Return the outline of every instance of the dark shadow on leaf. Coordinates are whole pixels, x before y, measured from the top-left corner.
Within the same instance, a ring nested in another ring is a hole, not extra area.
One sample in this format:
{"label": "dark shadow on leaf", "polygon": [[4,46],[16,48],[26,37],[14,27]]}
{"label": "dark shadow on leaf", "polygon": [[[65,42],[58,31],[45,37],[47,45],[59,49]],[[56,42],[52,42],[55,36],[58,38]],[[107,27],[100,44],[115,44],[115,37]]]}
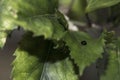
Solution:
{"label": "dark shadow on leaf", "polygon": [[105,74],[105,70],[106,71],[108,66],[109,56],[107,52],[105,52],[101,55],[104,57],[98,59],[96,63],[96,67],[98,71],[98,75],[99,77],[104,74]]}
{"label": "dark shadow on leaf", "polygon": [[51,40],[47,40],[43,38],[45,37],[41,36],[34,37],[32,32],[28,31],[24,34],[24,35],[22,40],[21,40],[19,44],[19,48],[20,50],[28,52],[29,54],[37,57],[41,60],[39,61],[42,62],[48,61],[52,63],[54,63],[54,62],[62,60],[68,57],[69,53],[68,47],[63,45],[64,46],[61,46],[55,49],[53,47],[55,46],[53,41]]}
{"label": "dark shadow on leaf", "polygon": [[[54,63],[54,62],[66,59],[69,55],[70,52],[68,48],[63,41],[58,41],[56,45],[55,44],[55,42],[51,50],[48,60],[49,62]],[[60,46],[54,49],[54,45],[55,47],[57,45],[58,45]]]}
{"label": "dark shadow on leaf", "polygon": [[46,58],[49,53],[48,54],[49,46],[51,41],[49,40],[45,40],[43,36],[34,37],[32,32],[28,31],[23,35],[23,38],[22,39],[19,43],[19,48],[20,50],[28,52],[29,54],[34,56],[39,57],[39,58],[41,62],[45,61]]}
{"label": "dark shadow on leaf", "polygon": [[73,65],[73,69],[76,75],[78,75],[78,79],[79,77],[80,71],[79,70],[79,66],[75,63],[74,58],[73,60],[69,54],[69,59],[72,63]]}

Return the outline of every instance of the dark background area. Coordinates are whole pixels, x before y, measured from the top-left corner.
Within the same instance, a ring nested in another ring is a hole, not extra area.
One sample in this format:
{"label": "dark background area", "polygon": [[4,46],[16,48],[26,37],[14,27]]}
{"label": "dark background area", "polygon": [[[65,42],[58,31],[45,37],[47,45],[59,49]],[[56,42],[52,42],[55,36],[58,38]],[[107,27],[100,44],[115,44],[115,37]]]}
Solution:
{"label": "dark background area", "polygon": [[20,40],[23,33],[23,32],[22,28],[20,31],[16,30],[14,30],[11,36],[12,37],[9,37],[7,38],[5,46],[4,45],[3,49],[0,50],[0,80],[12,80],[10,79],[11,75],[12,65],[11,66],[13,59],[14,61],[15,56],[14,58],[13,54],[16,48],[19,41]]}

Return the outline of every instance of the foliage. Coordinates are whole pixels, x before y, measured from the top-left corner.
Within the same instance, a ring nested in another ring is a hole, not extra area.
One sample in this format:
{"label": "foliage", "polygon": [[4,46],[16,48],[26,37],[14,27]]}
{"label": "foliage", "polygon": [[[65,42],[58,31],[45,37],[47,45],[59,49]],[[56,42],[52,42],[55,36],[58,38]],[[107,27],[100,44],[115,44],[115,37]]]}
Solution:
{"label": "foliage", "polygon": [[[112,45],[113,46],[109,46],[107,50],[108,54],[109,52],[109,57],[108,55],[109,59],[108,62],[107,69],[104,74],[103,76],[102,74],[101,80],[108,80],[106,79],[113,80],[119,80],[120,78],[120,51],[119,53],[120,45],[120,39],[118,39],[113,43],[111,44],[111,43],[107,45]],[[116,45],[115,46],[115,44],[116,44]]]}
{"label": "foliage", "polygon": [[[107,67],[104,74],[99,78],[102,80],[119,80],[120,78],[120,56],[119,52],[120,46],[120,40],[118,37],[115,41],[115,36],[114,32],[111,32],[105,31],[98,37],[100,38],[95,38],[91,36],[86,32],[80,31],[82,30],[74,31],[70,31],[69,28],[68,22],[65,18],[63,14],[58,10],[58,0],[32,0],[34,1],[28,0],[0,0],[0,47],[2,48],[4,45],[6,37],[10,35],[11,34],[13,29],[17,27],[21,27],[25,30],[25,34],[23,35],[22,39],[19,43],[17,49],[14,54],[16,57],[12,64],[13,67],[12,72],[12,76],[13,80],[67,80],[78,80],[80,75],[81,76],[82,76],[85,69],[95,62],[100,58],[102,58],[102,53],[107,52],[109,56]],[[111,7],[114,5],[119,4],[120,0],[76,0],[73,4],[71,8],[71,11],[77,15],[84,15],[84,16],[90,12],[102,8]],[[86,16],[88,20],[89,23],[89,16]],[[66,0],[65,4],[68,4]]]}
{"label": "foliage", "polygon": [[104,8],[112,6],[118,4],[120,1],[120,0],[87,0],[88,4],[86,10],[88,12],[101,8]]}
{"label": "foliage", "polygon": [[80,71],[80,75],[82,75],[84,70],[86,67],[87,65],[88,67],[91,63],[95,62],[95,60],[101,57],[101,53],[103,52],[103,48],[104,44],[103,38],[98,39],[96,40],[91,38],[89,35],[82,32],[69,32],[65,35],[64,39],[66,43],[66,45],[68,45],[70,49],[71,52],[70,53],[71,57],[75,60],[75,62],[79,67]]}

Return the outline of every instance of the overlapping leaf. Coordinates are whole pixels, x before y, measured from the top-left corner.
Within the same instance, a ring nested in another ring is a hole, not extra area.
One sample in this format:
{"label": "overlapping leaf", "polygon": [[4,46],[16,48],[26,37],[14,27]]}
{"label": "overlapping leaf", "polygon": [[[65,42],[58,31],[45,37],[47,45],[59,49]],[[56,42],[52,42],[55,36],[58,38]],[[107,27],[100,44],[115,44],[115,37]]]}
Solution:
{"label": "overlapping leaf", "polygon": [[[70,60],[69,55],[69,51],[67,46],[63,45],[59,46],[60,47],[53,49],[55,48],[51,49],[50,54],[48,57],[47,61],[44,66],[43,72],[40,80],[78,80],[78,79],[77,75],[78,76],[75,72],[75,68],[74,70],[75,67],[72,61]],[[63,42],[62,40],[61,43]]]}
{"label": "overlapping leaf", "polygon": [[117,43],[115,48],[111,49],[108,50],[109,56],[109,60],[107,66],[107,71],[106,69],[105,73],[101,78],[101,80],[120,80],[120,39],[117,41],[115,42]]}
{"label": "overlapping leaf", "polygon": [[[39,60],[38,56],[33,56],[28,53],[28,52],[17,50],[15,54],[15,56],[17,56],[13,64],[14,64],[12,74],[13,80],[39,80],[40,76],[42,72],[43,64],[44,63],[40,62],[40,58]],[[42,55],[41,56],[42,58]]]}
{"label": "overlapping leaf", "polygon": [[69,59],[67,57],[67,59],[55,62],[56,63],[49,63],[51,62],[46,63],[46,69],[44,71],[43,78],[42,76],[41,80],[78,80],[77,76],[74,71],[73,66]]}
{"label": "overlapping leaf", "polygon": [[44,40],[44,38],[42,37],[32,37],[32,33],[27,33],[24,37],[20,43],[20,45],[18,49],[17,50],[14,55],[16,56],[16,58],[12,64],[13,66],[12,74],[13,80],[39,80],[42,72],[43,66],[49,51],[49,42],[48,40]]}
{"label": "overlapping leaf", "polygon": [[13,69],[12,74],[13,80],[77,80],[77,76],[74,71],[72,62],[67,58],[69,54],[68,55],[68,50],[66,54],[65,52],[61,50],[61,48],[57,50],[55,49],[51,49],[51,51],[49,51],[50,43],[52,43],[48,40],[44,40],[43,37],[34,37],[32,36],[33,34],[29,32],[28,32],[24,37],[20,43],[19,49],[15,52],[16,59],[14,61],[12,65],[13,65]]}
{"label": "overlapping leaf", "polygon": [[86,7],[86,12],[88,12],[93,11],[97,9],[109,7],[114,5],[120,3],[120,0],[87,0],[88,4],[87,9]]}
{"label": "overlapping leaf", "polygon": [[103,40],[102,38],[98,39],[94,39],[89,36],[88,34],[81,32],[68,32],[64,38],[64,42],[65,41],[67,46],[68,46],[70,50],[70,54],[73,59],[75,60],[75,62],[79,67],[80,71],[80,75],[82,75],[85,68],[90,65],[90,64],[95,62],[97,58],[98,59],[100,56],[101,58],[101,54],[103,51],[103,47],[104,45]]}
{"label": "overlapping leaf", "polygon": [[[4,26],[0,29],[4,28],[9,30],[10,29],[16,26],[21,26],[26,30],[33,32],[34,36],[39,36],[43,35],[45,38],[52,39],[50,38],[59,40],[65,35],[63,39],[66,43],[68,47],[69,47],[71,52],[70,53],[71,57],[75,60],[75,62],[79,67],[81,72],[79,73],[82,75],[84,69],[92,63],[101,56],[101,54],[103,51],[103,43],[102,39],[95,40],[90,37],[86,34],[81,32],[67,32],[64,30],[66,23],[64,20],[61,21],[60,19],[65,19],[63,18],[59,18],[59,16],[56,16],[55,10],[57,7],[57,1],[59,0],[38,0],[34,1],[28,0],[3,0],[4,7],[1,9],[2,14],[0,16],[1,19],[0,20],[1,25]],[[13,63],[13,80],[27,80],[25,79],[32,80],[39,80],[41,75],[44,63],[45,60],[48,52],[49,41],[43,40],[43,37],[41,41],[41,37],[33,37],[33,35],[27,35],[29,36],[20,42],[22,42],[19,47],[20,48],[15,52],[16,57],[15,61]],[[71,63],[67,62],[65,62],[68,60],[64,60],[66,61],[56,62],[55,64],[48,63],[49,66],[50,64],[48,71],[51,73],[46,76],[49,76],[55,79],[57,78],[52,76],[61,77],[61,79],[66,78],[66,80],[70,79],[70,78],[68,78],[69,74],[70,76],[74,75],[74,74],[71,68],[72,68]],[[64,73],[67,77],[64,77],[63,73],[64,66],[63,62],[64,63],[68,65],[64,67],[71,71],[70,75],[69,73],[67,72],[70,72],[66,70],[66,73]],[[73,76],[74,77],[70,80],[73,80],[77,77]],[[51,74],[52,73],[51,70],[53,70],[54,74],[52,75]],[[56,75],[58,69],[59,73],[59,74]],[[70,66],[70,67],[67,66],[71,65]],[[4,24],[5,22],[5,26]]]}
{"label": "overlapping leaf", "polygon": [[[0,4],[0,30],[1,34],[3,34],[3,31],[6,30],[13,30],[16,26],[20,26],[24,28],[25,30],[29,30],[33,32],[35,36],[44,35],[46,39],[47,38],[60,39],[62,35],[60,34],[63,33],[64,35],[64,22],[62,23],[61,21],[65,21],[58,18],[61,18],[55,15],[58,13],[55,14],[56,9],[58,5],[58,0],[50,0],[52,1],[46,0],[38,0],[34,1],[28,0],[2,0]],[[1,40],[1,42],[2,42],[4,38],[6,38],[7,37],[2,35]],[[4,43],[0,43],[3,44],[4,44]],[[62,17],[64,17],[63,15]]]}

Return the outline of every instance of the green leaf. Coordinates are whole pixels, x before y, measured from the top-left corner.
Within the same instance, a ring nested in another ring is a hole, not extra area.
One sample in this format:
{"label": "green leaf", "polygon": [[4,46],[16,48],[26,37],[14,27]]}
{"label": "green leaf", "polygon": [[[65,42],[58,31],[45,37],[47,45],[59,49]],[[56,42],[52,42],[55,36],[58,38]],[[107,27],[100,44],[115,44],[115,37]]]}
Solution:
{"label": "green leaf", "polygon": [[58,18],[42,15],[44,16],[39,15],[41,16],[38,16],[30,18],[15,22],[17,24],[21,26],[26,30],[32,31],[34,34],[34,36],[38,36],[43,35],[46,37],[44,38],[52,39],[50,38],[59,40],[65,33],[65,31],[64,26],[61,25],[57,19]]}
{"label": "green leaf", "polygon": [[61,12],[64,7],[66,11],[65,10],[65,14],[67,12],[72,18],[73,19],[77,18],[77,19],[81,17],[82,17],[82,19],[85,14],[85,10],[87,5],[87,1],[85,0],[59,0],[59,3],[61,7]]}
{"label": "green leaf", "polygon": [[80,71],[80,75],[82,75],[85,68],[96,61],[98,58],[102,57],[101,55],[103,51],[103,47],[104,45],[103,40],[102,38],[98,39],[94,39],[92,38],[87,34],[83,32],[78,32],[80,31],[76,32],[71,32],[73,31],[69,32],[68,32],[63,39],[66,43],[66,44],[69,48],[70,50],[70,54],[73,60],[74,58],[75,62],[79,67]]}
{"label": "green leaf", "polygon": [[[62,37],[62,33],[64,36],[65,29],[64,31],[64,27],[66,28],[68,26],[66,21],[63,15],[59,12],[61,15],[59,16],[56,11],[58,0],[54,0],[50,1],[46,0],[38,0],[34,1],[28,0],[17,0],[13,1],[9,0],[8,2],[5,1],[7,0],[3,1],[5,9],[4,7],[1,12],[4,14],[1,14],[1,24],[4,24],[5,22],[9,22],[8,24],[3,26],[3,27],[7,27],[6,26],[11,28],[11,26],[13,27],[17,26],[21,26],[22,27],[26,30],[32,31],[34,34],[34,36],[38,36],[43,35],[46,37],[44,38],[52,39],[50,38],[59,40]],[[42,12],[43,11],[45,12]]]}
{"label": "green leaf", "polygon": [[27,32],[24,36],[24,37],[20,43],[19,47],[15,53],[16,58],[12,64],[13,65],[12,76],[13,80],[77,80],[77,75],[75,74],[73,65],[71,61],[69,60],[68,55],[69,55],[67,50],[67,52],[63,50],[62,52],[61,48],[63,47],[61,47],[57,49],[49,48],[50,46],[51,41],[47,40],[44,40],[43,37],[33,37],[33,33],[29,32]]}
{"label": "green leaf", "polygon": [[109,57],[106,71],[105,71],[104,75],[101,76],[100,80],[119,80],[120,78],[120,38],[118,38],[118,39],[111,43],[107,44],[108,46],[108,48],[106,49],[109,56],[107,57]]}
{"label": "green leaf", "polygon": [[60,61],[53,62],[55,63],[47,62],[46,64],[46,68],[45,68],[43,76],[40,80],[77,80],[77,76],[74,71],[73,69],[73,65],[72,64],[68,58],[65,59]]}
{"label": "green leaf", "polygon": [[[48,57],[44,67],[42,75],[40,80],[77,80],[78,78],[78,76],[75,72],[75,68],[73,62],[70,60],[68,47],[64,45],[64,42],[63,41],[60,41],[61,44],[62,45],[57,48],[55,48],[51,49],[50,54]],[[62,43],[63,42],[63,45]]]}
{"label": "green leaf", "polygon": [[88,4],[87,9],[86,7],[86,12],[90,12],[96,10],[97,9],[109,7],[117,4],[120,3],[120,0],[87,0]]}
{"label": "green leaf", "polygon": [[107,70],[106,70],[104,75],[102,75],[100,80],[120,80],[120,38],[119,41],[116,41],[117,43],[116,47],[112,49],[108,49],[109,56],[109,60],[107,66]]}
{"label": "green leaf", "polygon": [[15,56],[17,56],[13,64],[13,69],[12,74],[13,80],[39,80],[41,73],[42,73],[43,63],[39,62],[40,59],[36,56],[33,56],[31,55],[27,52],[19,50],[18,49],[15,53]]}
{"label": "green leaf", "polygon": [[33,34],[29,32],[27,33],[26,33],[24,37],[20,43],[19,47],[15,53],[14,56],[15,54],[16,58],[12,64],[13,65],[12,76],[13,80],[39,80],[42,73],[43,66],[46,60],[47,55],[48,56],[50,41],[48,40],[44,40],[44,38],[42,37],[33,37]]}
{"label": "green leaf", "polygon": [[15,19],[16,18],[22,19],[31,17],[39,15],[50,14],[54,14],[58,6],[58,0],[50,0],[52,1],[48,0],[38,0],[34,1],[28,0],[4,0],[0,1],[0,12],[1,12],[5,14],[1,14],[8,17],[12,16],[13,18],[13,15]]}
{"label": "green leaf", "polygon": [[14,16],[13,15],[9,10],[9,7],[5,6],[7,5],[7,1],[9,0],[0,0],[0,47],[1,49],[4,45],[6,41],[7,36],[11,33],[12,30],[16,28],[16,26],[17,25],[13,24],[13,19],[10,19],[16,17]]}
{"label": "green leaf", "polygon": [[56,10],[56,15],[57,19],[62,26],[63,26],[65,30],[68,30],[68,25],[67,21],[64,16],[60,11]]}
{"label": "green leaf", "polygon": [[76,13],[74,14],[81,16],[85,15],[86,2],[86,0],[75,0],[72,8],[72,11]]}
{"label": "green leaf", "polygon": [[21,17],[30,17],[38,15],[48,14],[52,14],[56,11],[55,10],[58,6],[58,0],[37,0],[33,1],[29,0],[11,0],[13,1],[9,0],[8,3],[8,7],[11,7],[11,9],[16,10],[17,10],[17,14],[21,15]]}
{"label": "green leaf", "polygon": [[[12,28],[10,29],[3,27],[0,25],[0,49],[3,48],[4,44],[5,46],[6,38],[10,36],[9,35],[13,34],[11,33],[12,31],[13,28],[14,30],[14,27],[10,27]],[[7,31],[7,29],[8,29],[8,30]]]}
{"label": "green leaf", "polygon": [[2,48],[3,47],[6,40],[6,34],[4,32],[0,31],[0,48]]}

